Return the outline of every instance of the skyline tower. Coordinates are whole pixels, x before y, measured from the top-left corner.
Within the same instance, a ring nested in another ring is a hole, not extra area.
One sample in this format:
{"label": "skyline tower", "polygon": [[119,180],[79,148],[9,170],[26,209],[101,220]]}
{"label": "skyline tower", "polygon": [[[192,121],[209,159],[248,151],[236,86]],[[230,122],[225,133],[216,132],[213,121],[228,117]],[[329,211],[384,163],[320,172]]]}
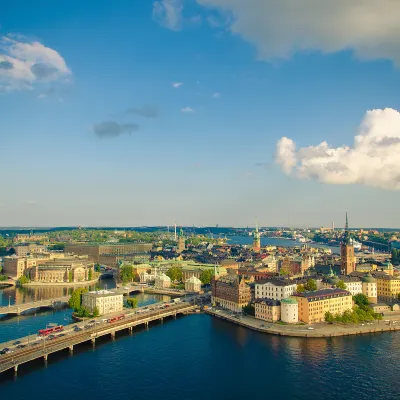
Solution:
{"label": "skyline tower", "polygon": [[256,229],[254,234],[253,245],[253,251],[256,252],[260,252],[261,248],[260,235],[258,229],[258,224],[256,219]]}
{"label": "skyline tower", "polygon": [[180,253],[186,249],[185,239],[184,234],[182,228],[181,228],[179,233],[178,240],[177,251]]}
{"label": "skyline tower", "polygon": [[344,275],[349,275],[350,273],[355,271],[356,267],[356,259],[354,253],[354,247],[351,240],[348,228],[348,217],[346,211],[346,217],[345,230],[342,241],[340,245],[341,259],[341,273]]}

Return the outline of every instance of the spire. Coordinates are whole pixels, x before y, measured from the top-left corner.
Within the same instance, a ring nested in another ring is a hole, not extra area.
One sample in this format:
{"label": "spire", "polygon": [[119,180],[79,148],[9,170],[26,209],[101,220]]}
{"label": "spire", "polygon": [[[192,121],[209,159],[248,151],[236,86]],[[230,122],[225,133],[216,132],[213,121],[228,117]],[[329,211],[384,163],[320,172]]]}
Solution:
{"label": "spire", "polygon": [[343,238],[343,243],[347,245],[350,245],[351,243],[348,227],[348,215],[346,210],[346,217],[345,230]]}
{"label": "spire", "polygon": [[345,230],[348,231],[348,219],[347,210],[346,212],[346,219]]}

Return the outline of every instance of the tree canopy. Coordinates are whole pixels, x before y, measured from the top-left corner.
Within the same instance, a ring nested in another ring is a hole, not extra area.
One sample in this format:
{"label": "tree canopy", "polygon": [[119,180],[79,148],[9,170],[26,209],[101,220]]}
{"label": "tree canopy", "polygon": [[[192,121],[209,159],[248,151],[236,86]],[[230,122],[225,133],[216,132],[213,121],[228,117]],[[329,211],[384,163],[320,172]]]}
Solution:
{"label": "tree canopy", "polygon": [[339,280],[337,284],[336,285],[337,288],[345,290],[347,289],[347,287],[344,281],[343,280]]}
{"label": "tree canopy", "polygon": [[73,309],[75,311],[77,311],[81,309],[82,299],[82,294],[87,292],[89,290],[86,288],[76,288],[72,293],[68,303],[69,307]]}
{"label": "tree canopy", "polygon": [[132,308],[136,308],[138,305],[138,299],[136,298],[128,298],[127,301],[128,306]]}
{"label": "tree canopy", "polygon": [[207,285],[210,284],[212,276],[214,275],[214,272],[210,269],[206,269],[201,272],[200,276],[199,280],[200,279],[203,285]]}
{"label": "tree canopy", "polygon": [[121,280],[123,283],[132,282],[134,279],[134,270],[132,265],[122,265],[120,268],[120,276]]}
{"label": "tree canopy", "polygon": [[315,280],[313,279],[309,279],[305,285],[304,283],[304,287],[305,291],[313,291],[317,290],[317,285]]}
{"label": "tree canopy", "polygon": [[369,301],[367,296],[361,293],[357,294],[358,295],[353,296],[353,299],[356,305],[361,307],[362,306],[367,306],[369,305]]}
{"label": "tree canopy", "polygon": [[182,281],[182,269],[178,267],[174,266],[175,267],[171,267],[166,273],[166,274],[171,280],[172,281]]}

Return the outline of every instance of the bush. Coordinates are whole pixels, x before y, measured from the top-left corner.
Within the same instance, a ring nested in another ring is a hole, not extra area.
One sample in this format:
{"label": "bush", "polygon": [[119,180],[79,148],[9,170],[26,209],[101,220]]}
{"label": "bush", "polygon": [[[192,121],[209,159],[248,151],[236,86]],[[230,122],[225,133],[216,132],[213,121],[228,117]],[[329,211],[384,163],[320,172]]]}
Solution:
{"label": "bush", "polygon": [[30,281],[26,276],[22,276],[17,280],[18,284],[20,284],[21,285],[29,283]]}

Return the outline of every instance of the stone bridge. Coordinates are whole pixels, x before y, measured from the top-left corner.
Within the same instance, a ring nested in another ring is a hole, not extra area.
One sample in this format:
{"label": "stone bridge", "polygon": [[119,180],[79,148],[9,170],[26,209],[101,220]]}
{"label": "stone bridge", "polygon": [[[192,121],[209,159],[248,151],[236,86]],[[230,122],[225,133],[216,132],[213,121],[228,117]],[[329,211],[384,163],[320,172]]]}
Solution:
{"label": "stone bridge", "polygon": [[63,297],[38,301],[27,303],[19,304],[15,304],[10,306],[0,307],[0,315],[19,315],[31,310],[42,309],[51,309],[58,308],[68,303],[70,296]]}

